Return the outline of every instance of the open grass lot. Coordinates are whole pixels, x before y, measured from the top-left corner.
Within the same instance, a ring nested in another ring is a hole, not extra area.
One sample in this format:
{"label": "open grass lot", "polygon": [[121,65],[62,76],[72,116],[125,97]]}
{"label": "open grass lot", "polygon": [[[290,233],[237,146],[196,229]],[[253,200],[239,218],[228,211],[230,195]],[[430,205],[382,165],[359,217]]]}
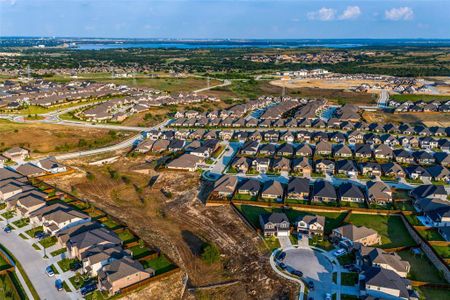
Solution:
{"label": "open grass lot", "polygon": [[100,220],[100,221],[103,225],[109,229],[113,230],[117,229],[121,227],[121,225],[111,219],[107,217],[107,218]]}
{"label": "open grass lot", "polygon": [[450,100],[450,95],[441,95],[421,94],[392,94],[394,95],[390,95],[390,99],[395,100],[401,102],[412,101],[414,102],[423,100],[424,101],[436,101],[434,100],[441,101],[446,101]]}
{"label": "open grass lot", "polygon": [[428,282],[437,283],[441,283],[446,281],[441,277],[439,272],[424,254],[420,255],[415,255],[409,250],[403,250],[398,253],[402,259],[408,261],[411,266],[410,272],[408,278],[412,280]]}
{"label": "open grass lot", "polygon": [[369,123],[373,122],[384,123],[390,122],[397,123],[401,123],[424,124],[428,126],[450,126],[450,113],[445,113],[441,112],[437,113],[401,113],[397,114],[384,112],[380,111],[373,112],[365,111],[362,115],[364,120],[365,120]]}
{"label": "open grass lot", "polygon": [[273,252],[275,249],[280,248],[280,244],[278,239],[274,237],[268,237],[264,238],[265,243],[267,247],[270,251],[271,252]]}
{"label": "open grass lot", "polygon": [[175,265],[170,262],[163,254],[158,257],[150,260],[146,260],[141,262],[144,268],[149,268],[149,267],[155,270],[155,274],[158,275],[169,271],[175,268]]}
{"label": "open grass lot", "polygon": [[301,211],[297,211],[292,209],[277,209],[265,208],[248,205],[239,205],[238,208],[247,219],[251,223],[258,228],[260,227],[259,222],[259,215],[272,212],[284,212],[288,217],[291,223],[295,223],[298,218],[305,215],[310,214],[314,214],[321,215],[326,217],[325,232],[331,232],[331,230],[339,226],[342,221],[345,217],[345,213],[310,213]]}
{"label": "open grass lot", "polygon": [[[4,275],[0,275],[0,299],[11,300],[20,300],[22,299],[17,290],[17,287],[13,281],[14,280],[10,277],[16,275],[14,274],[6,274]],[[17,281],[18,283],[18,278]]]}
{"label": "open grass lot", "polygon": [[2,142],[0,150],[5,150],[14,146],[21,146],[31,150],[33,153],[43,153],[66,152],[95,148],[112,144],[122,140],[130,136],[130,133],[125,133],[100,129],[74,127],[59,125],[38,123],[34,124],[15,123],[4,120],[0,120],[0,139]]}
{"label": "open grass lot", "polygon": [[381,248],[392,248],[404,246],[408,246],[415,245],[415,243],[407,231],[400,217],[398,216],[384,216],[372,215],[356,214],[352,214],[348,220],[348,222],[353,224],[357,226],[365,226],[373,229],[381,235],[382,243]]}

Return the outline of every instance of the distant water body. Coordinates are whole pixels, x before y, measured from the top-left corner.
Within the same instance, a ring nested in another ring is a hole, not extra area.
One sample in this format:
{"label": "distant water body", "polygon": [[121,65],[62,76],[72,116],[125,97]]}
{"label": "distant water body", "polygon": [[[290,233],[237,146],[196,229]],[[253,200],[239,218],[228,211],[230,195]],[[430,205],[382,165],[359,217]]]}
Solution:
{"label": "distant water body", "polygon": [[450,40],[427,40],[423,39],[411,40],[385,40],[363,39],[349,39],[345,40],[257,40],[235,41],[225,40],[221,41],[213,40],[189,41],[143,41],[137,40],[113,41],[100,41],[90,42],[88,41],[78,42],[76,49],[81,50],[95,50],[112,49],[135,48],[164,49],[170,48],[175,49],[193,49],[210,48],[217,49],[240,48],[307,48],[316,47],[344,49],[364,47],[403,46],[425,47],[438,46],[450,46]]}

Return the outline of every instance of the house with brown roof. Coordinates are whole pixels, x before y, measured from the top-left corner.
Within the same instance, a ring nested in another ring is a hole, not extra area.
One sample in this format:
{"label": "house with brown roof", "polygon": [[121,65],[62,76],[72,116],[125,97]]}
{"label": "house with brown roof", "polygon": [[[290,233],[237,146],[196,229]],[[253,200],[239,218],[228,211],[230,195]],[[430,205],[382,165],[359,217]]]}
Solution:
{"label": "house with brown roof", "polygon": [[308,235],[310,238],[316,235],[321,236],[323,236],[324,232],[325,224],[325,218],[324,216],[314,215],[306,215],[299,217],[297,220],[297,230],[299,233]]}
{"label": "house with brown roof", "polygon": [[238,178],[235,176],[227,175],[223,175],[222,177],[217,180],[214,184],[214,190],[213,188],[212,194],[220,197],[227,198],[231,198],[233,195],[238,183]]}
{"label": "house with brown roof", "polygon": [[381,181],[369,181],[366,183],[367,191],[367,200],[369,204],[384,205],[391,203],[392,203],[393,200],[392,191],[391,187],[385,183]]}
{"label": "house with brown roof", "polygon": [[111,263],[104,266],[98,273],[98,286],[101,291],[105,291],[111,296],[120,293],[121,289],[133,285],[155,275],[155,271],[151,269],[144,269],[140,263],[128,257],[124,257],[113,261]]}
{"label": "house with brown roof", "polygon": [[28,177],[38,177],[47,174],[47,171],[41,168],[30,163],[26,163],[21,165],[16,168],[16,171],[21,174]]}
{"label": "house with brown roof", "polygon": [[379,267],[393,271],[402,277],[406,278],[409,272],[411,267],[409,262],[402,259],[397,253],[393,252],[386,252],[379,248],[361,246],[356,255],[357,259],[357,263],[361,266],[370,266]]}
{"label": "house with brown roof", "polygon": [[23,148],[19,147],[13,147],[3,152],[3,156],[13,161],[17,162],[21,162],[29,158],[29,151]]}
{"label": "house with brown roof", "polygon": [[349,241],[353,244],[358,243],[367,246],[381,244],[381,237],[375,230],[362,226],[358,227],[352,224],[348,224],[337,228],[332,231],[331,238],[336,241]]}
{"label": "house with brown roof", "polygon": [[261,198],[274,200],[279,201],[283,200],[284,192],[284,187],[279,181],[273,180],[270,181],[264,184],[261,195]]}
{"label": "house with brown roof", "polygon": [[186,153],[170,162],[167,166],[168,169],[179,170],[185,170],[193,172],[194,171],[198,168],[198,165],[204,161],[204,158],[194,155]]}

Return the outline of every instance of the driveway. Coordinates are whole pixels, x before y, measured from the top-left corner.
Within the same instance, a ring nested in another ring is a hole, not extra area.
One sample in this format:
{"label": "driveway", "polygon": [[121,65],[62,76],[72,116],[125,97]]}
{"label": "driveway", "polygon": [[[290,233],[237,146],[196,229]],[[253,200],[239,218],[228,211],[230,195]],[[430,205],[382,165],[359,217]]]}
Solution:
{"label": "driveway", "polygon": [[333,283],[332,276],[333,270],[333,266],[326,256],[320,252],[309,248],[293,248],[285,250],[286,255],[284,262],[286,265],[302,272],[304,281],[308,283],[310,281],[314,282],[314,290],[310,290],[308,296],[317,299],[325,299],[326,293],[332,293],[337,291],[337,285]]}
{"label": "driveway", "polygon": [[287,236],[278,236],[278,238],[280,245],[283,250],[288,249],[293,247],[289,237]]}
{"label": "driveway", "polygon": [[[76,293],[70,293],[70,295],[64,291],[57,291],[54,285],[56,279],[61,277],[59,275],[55,275],[55,277],[48,277],[45,272],[45,268],[51,263],[42,257],[42,252],[37,251],[27,242],[13,232],[6,234],[2,229],[0,232],[0,243],[10,251],[21,264],[41,299],[75,299],[79,298]],[[6,226],[6,222],[2,221],[2,226]]]}

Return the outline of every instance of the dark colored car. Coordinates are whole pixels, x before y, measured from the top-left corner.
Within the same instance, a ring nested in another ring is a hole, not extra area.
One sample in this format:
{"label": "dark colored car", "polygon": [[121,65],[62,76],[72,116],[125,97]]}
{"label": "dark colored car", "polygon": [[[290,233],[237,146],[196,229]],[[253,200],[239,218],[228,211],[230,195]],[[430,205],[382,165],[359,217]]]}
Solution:
{"label": "dark colored car", "polygon": [[57,279],[55,282],[55,288],[59,291],[61,291],[63,288],[63,283],[61,279]]}
{"label": "dark colored car", "polygon": [[35,238],[40,239],[44,238],[45,237],[45,233],[43,232],[39,232],[35,234]]}
{"label": "dark colored car", "polygon": [[72,271],[76,271],[82,267],[82,266],[81,262],[77,261],[73,263],[72,263],[70,267],[71,272]]}
{"label": "dark colored car", "polygon": [[283,260],[286,256],[286,253],[285,252],[281,252],[281,253],[278,257],[279,260]]}
{"label": "dark colored car", "polygon": [[297,270],[293,270],[292,272],[291,270],[291,274],[295,275],[299,277],[303,277],[303,273],[302,272]]}
{"label": "dark colored car", "polygon": [[12,230],[13,229],[9,226],[7,226],[4,228],[4,232],[6,233],[10,233]]}
{"label": "dark colored car", "polygon": [[285,266],[287,265],[281,262],[280,264],[279,262],[279,267],[283,269],[286,269],[287,266]]}
{"label": "dark colored car", "polygon": [[315,289],[314,288],[314,282],[310,281],[308,283],[308,288],[311,290]]}
{"label": "dark colored car", "polygon": [[94,283],[95,284],[90,284],[83,286],[80,290],[81,294],[84,296],[96,290],[97,288],[96,284]]}

